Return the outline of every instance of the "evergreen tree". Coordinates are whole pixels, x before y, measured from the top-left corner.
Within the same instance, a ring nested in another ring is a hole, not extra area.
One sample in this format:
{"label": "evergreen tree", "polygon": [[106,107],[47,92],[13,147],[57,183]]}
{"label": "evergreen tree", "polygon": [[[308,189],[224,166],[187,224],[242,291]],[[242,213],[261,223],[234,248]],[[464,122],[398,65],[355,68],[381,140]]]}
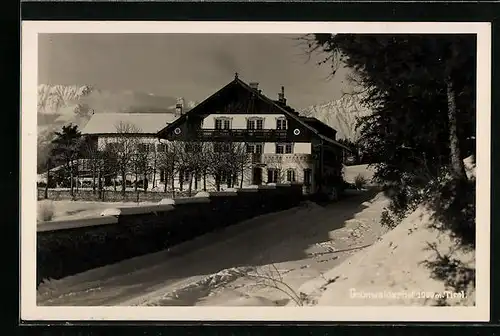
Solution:
{"label": "evergreen tree", "polygon": [[452,187],[449,199],[460,199],[461,188],[467,180],[463,159],[475,152],[471,138],[475,138],[475,101],[476,43],[475,35],[423,35],[317,34],[305,37],[310,51],[320,51],[326,54],[324,62],[331,62],[334,70],[342,63],[351,70],[357,86],[361,87],[362,102],[373,110],[373,114],[360,119],[358,125],[361,135],[358,143],[364,153],[369,153],[371,162],[375,162],[375,181],[394,189],[393,205],[395,209],[404,210],[422,193],[422,189],[440,177],[445,169],[448,173]]}
{"label": "evergreen tree", "polygon": [[64,162],[65,167],[69,175],[70,183],[70,191],[71,195],[74,195],[74,175],[76,171],[78,163],[76,162],[80,154],[81,134],[77,125],[68,124],[70,125],[63,126],[61,132],[55,132],[56,137],[52,142],[53,148],[52,152],[57,160],[58,159]]}

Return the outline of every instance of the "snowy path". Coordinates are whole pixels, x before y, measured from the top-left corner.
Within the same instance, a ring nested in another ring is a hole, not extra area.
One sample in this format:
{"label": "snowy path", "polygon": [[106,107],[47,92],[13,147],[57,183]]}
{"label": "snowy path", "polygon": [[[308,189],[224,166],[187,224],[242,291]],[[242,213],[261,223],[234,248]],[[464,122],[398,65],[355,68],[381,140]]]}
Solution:
{"label": "snowy path", "polygon": [[387,201],[383,196],[367,192],[324,207],[311,203],[281,212],[258,217],[215,233],[211,233],[175,247],[169,250],[135,258],[59,280],[55,280],[42,284],[38,291],[38,305],[98,306],[103,305],[285,305],[291,297],[282,291],[265,286],[259,286],[255,278],[248,278],[242,275],[257,272],[261,274],[276,274],[293,289],[329,270],[361,247],[375,242],[382,232],[379,223],[379,216]]}

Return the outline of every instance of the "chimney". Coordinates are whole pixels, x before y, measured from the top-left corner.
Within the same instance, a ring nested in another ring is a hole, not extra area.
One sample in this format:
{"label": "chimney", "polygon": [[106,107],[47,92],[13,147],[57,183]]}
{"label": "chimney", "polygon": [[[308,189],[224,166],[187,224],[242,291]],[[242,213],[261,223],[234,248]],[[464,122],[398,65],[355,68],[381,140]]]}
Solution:
{"label": "chimney", "polygon": [[258,82],[250,82],[249,85],[252,89],[257,90],[258,90],[259,84]]}
{"label": "chimney", "polygon": [[175,110],[175,114],[178,118],[179,117],[184,114],[184,98],[180,97],[182,98],[178,98],[177,101]]}
{"label": "chimney", "polygon": [[283,104],[286,105],[286,100],[284,90],[284,86],[282,86],[281,89],[281,93],[278,94],[278,101]]}

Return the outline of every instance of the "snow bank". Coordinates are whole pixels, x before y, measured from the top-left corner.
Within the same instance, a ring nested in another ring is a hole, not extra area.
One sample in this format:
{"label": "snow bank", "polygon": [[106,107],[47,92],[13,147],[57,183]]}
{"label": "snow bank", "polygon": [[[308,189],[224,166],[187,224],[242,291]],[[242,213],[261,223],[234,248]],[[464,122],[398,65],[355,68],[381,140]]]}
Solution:
{"label": "snow bank", "polygon": [[[429,213],[420,208],[405,219],[401,224],[381,238],[377,243],[355,254],[337,267],[324,274],[324,277],[315,279],[301,286],[299,291],[308,294],[314,302],[321,306],[376,306],[399,305],[436,305],[439,301],[436,295],[448,295],[444,282],[433,279],[431,272],[422,262],[434,260],[436,253],[427,247],[434,242],[441,254],[447,254],[454,246],[447,234],[441,234],[427,226],[431,221]],[[475,291],[471,289],[463,294],[459,293],[455,299],[447,299],[447,305],[474,305],[475,297]],[[462,252],[454,252],[453,256],[471,268],[475,267],[475,256],[473,252],[466,253]],[[425,297],[419,297],[423,291]]]}
{"label": "snow bank", "polygon": [[372,178],[374,174],[374,172],[373,168],[369,167],[367,163],[362,165],[346,166],[344,168],[344,177],[345,181],[350,183],[354,183],[355,181],[356,176],[361,175],[365,177],[370,184]]}

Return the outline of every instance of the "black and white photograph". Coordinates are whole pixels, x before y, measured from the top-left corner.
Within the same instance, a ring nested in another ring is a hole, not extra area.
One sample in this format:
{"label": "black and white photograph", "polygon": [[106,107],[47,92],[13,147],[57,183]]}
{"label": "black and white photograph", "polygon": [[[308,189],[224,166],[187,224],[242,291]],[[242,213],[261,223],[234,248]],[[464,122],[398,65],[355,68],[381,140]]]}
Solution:
{"label": "black and white photograph", "polygon": [[490,178],[490,25],[475,23],[378,23],[111,22],[23,22],[22,56],[22,238],[22,312],[28,319],[227,320],[485,321],[489,318]]}

